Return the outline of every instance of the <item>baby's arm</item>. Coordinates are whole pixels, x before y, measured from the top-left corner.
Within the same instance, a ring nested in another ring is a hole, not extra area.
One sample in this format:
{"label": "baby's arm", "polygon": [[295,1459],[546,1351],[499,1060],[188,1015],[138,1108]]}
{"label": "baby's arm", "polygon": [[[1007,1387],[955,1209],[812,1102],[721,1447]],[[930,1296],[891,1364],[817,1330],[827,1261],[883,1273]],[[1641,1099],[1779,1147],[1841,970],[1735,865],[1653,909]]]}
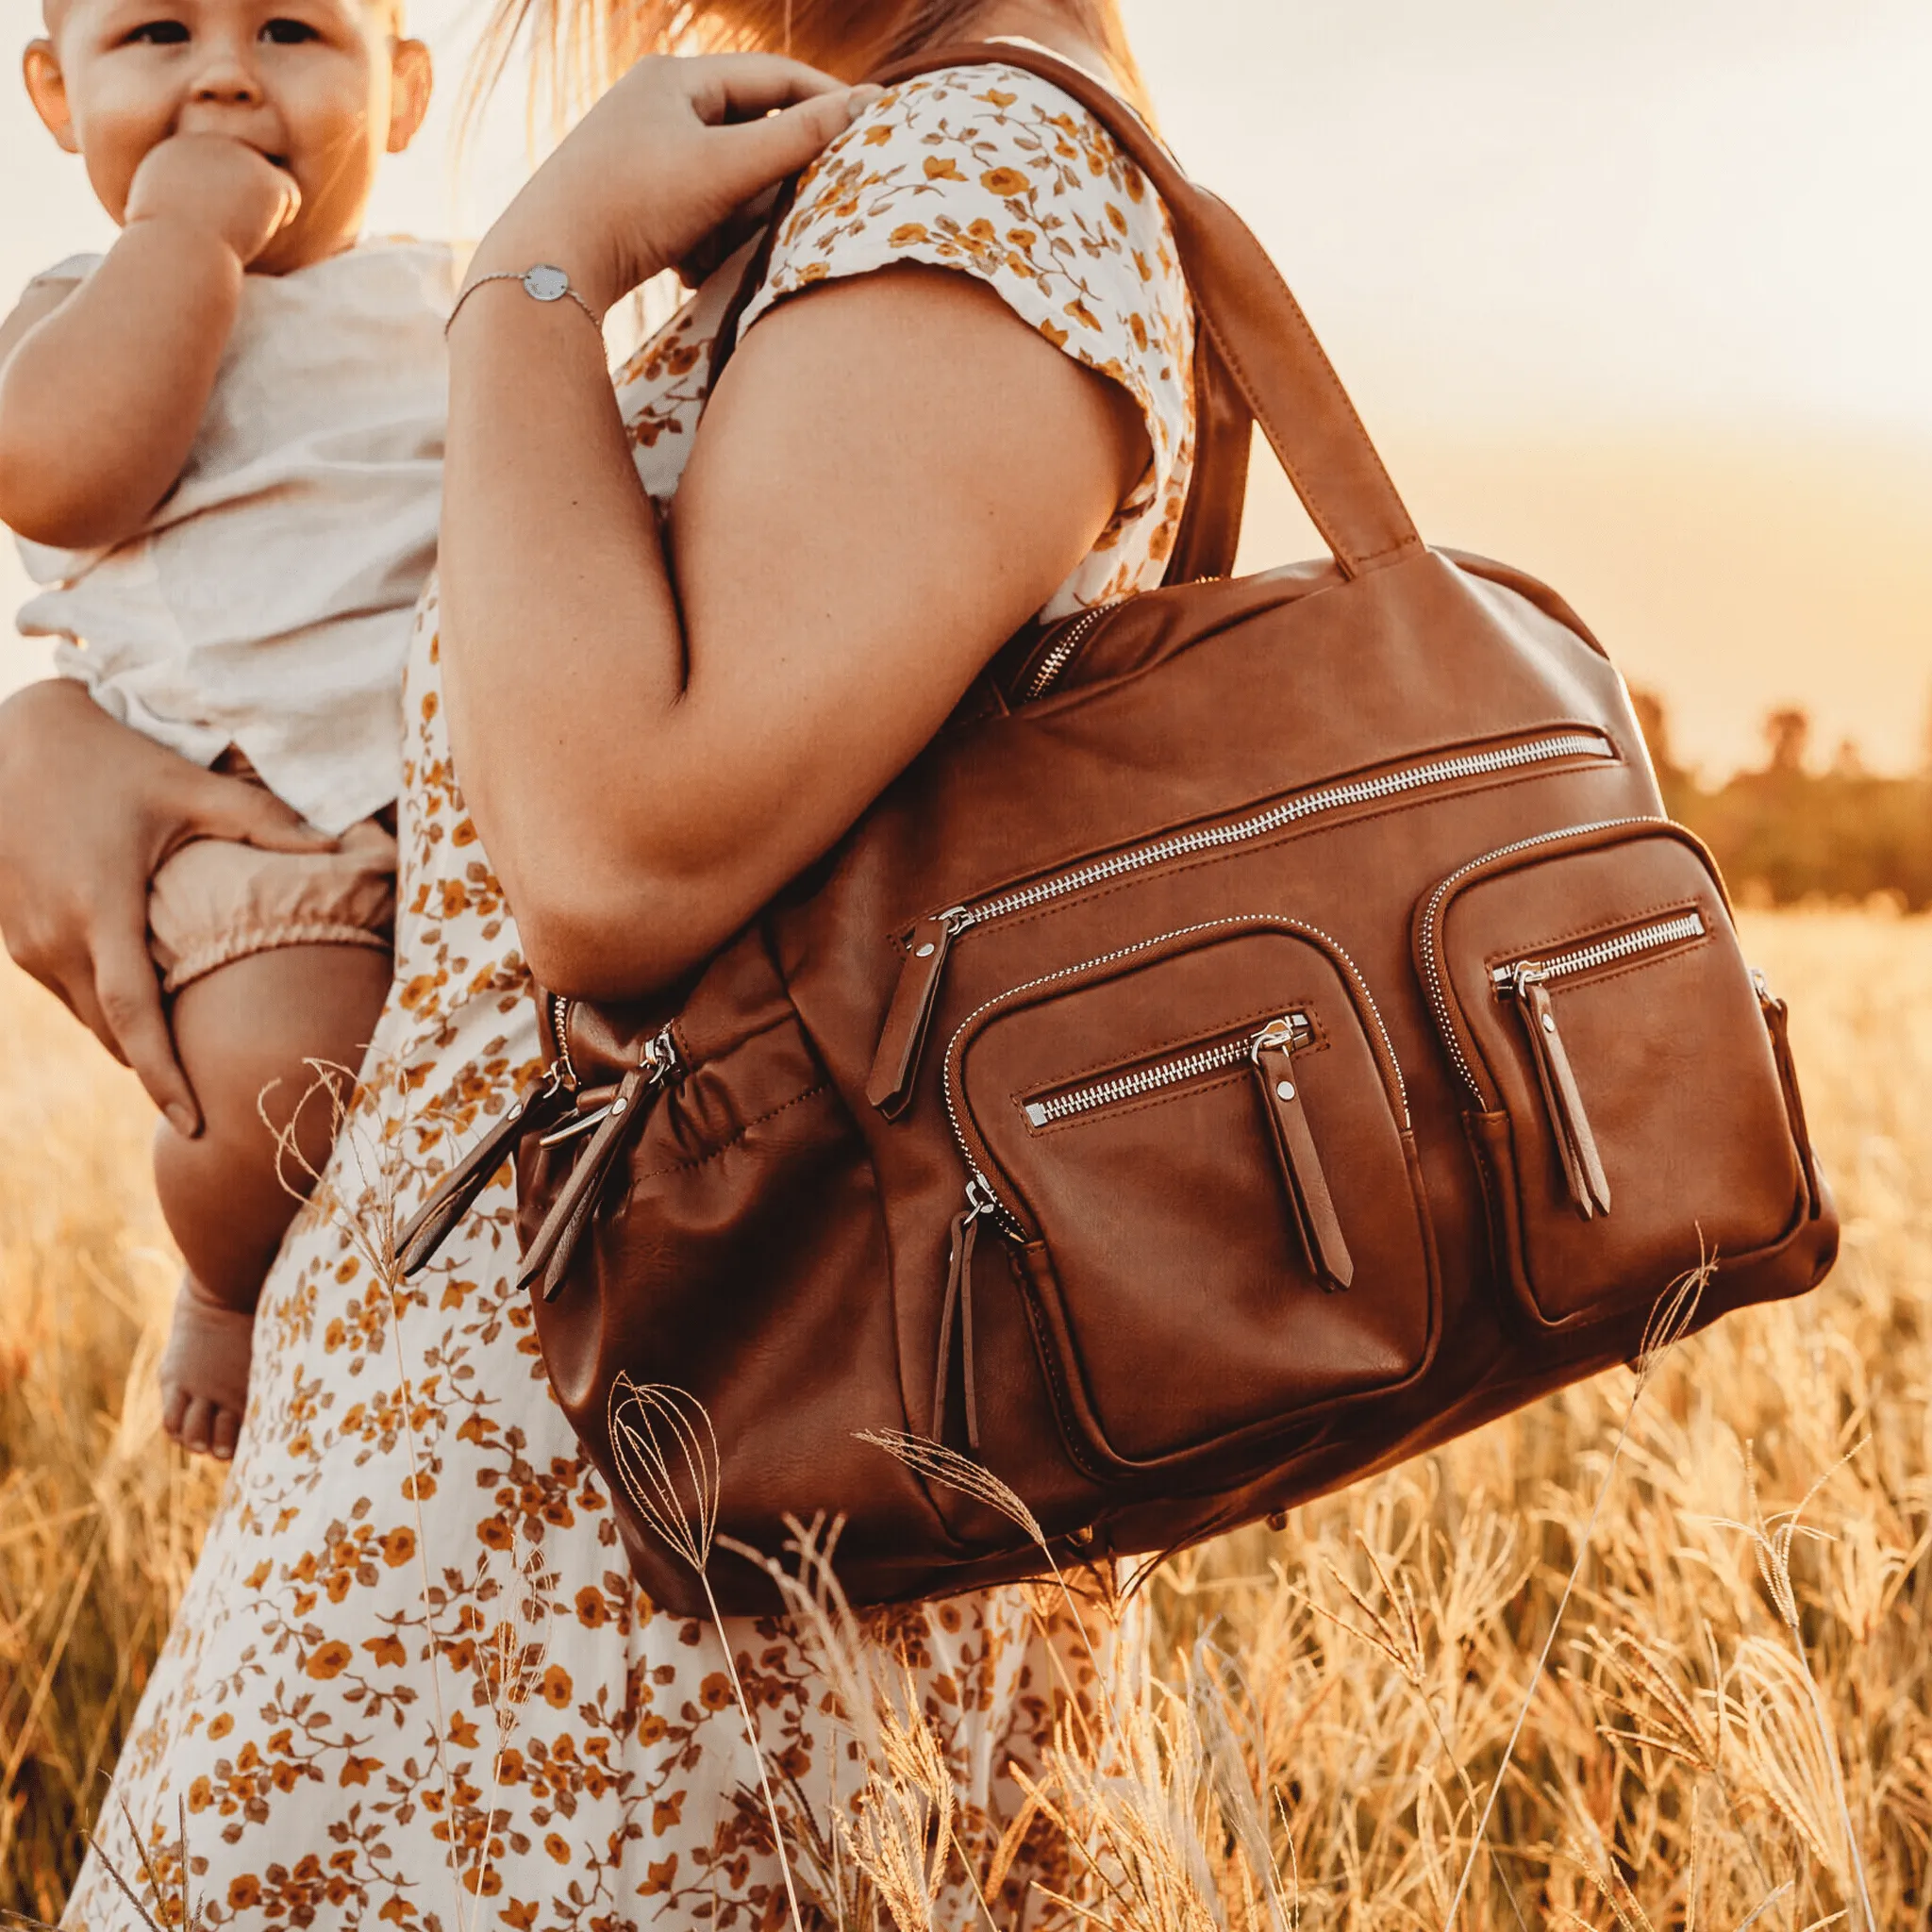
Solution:
{"label": "baby's arm", "polygon": [[236,317],[245,269],[293,214],[299,198],[292,178],[250,146],[219,135],[173,136],[149,152],[133,178],[123,232],[100,267],[72,292],[32,291],[0,330],[0,521],[27,541],[75,550],[107,546],[137,532],[174,486],[192,446]]}

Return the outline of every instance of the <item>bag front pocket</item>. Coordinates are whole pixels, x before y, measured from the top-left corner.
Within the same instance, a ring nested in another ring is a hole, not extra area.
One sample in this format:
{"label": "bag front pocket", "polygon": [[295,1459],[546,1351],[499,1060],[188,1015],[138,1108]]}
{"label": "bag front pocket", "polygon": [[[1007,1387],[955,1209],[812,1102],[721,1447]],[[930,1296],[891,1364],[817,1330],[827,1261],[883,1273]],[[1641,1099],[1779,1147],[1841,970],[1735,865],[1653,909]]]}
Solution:
{"label": "bag front pocket", "polygon": [[1035,1331],[1071,1449],[1101,1477],[1260,1448],[1336,1405],[1401,1386],[1425,1366],[1436,1331],[1433,1257],[1400,1074],[1372,998],[1347,956],[1326,937],[1282,916],[1228,918],[1157,938],[1011,991],[967,1019],[947,1050],[946,1094],[974,1190],[969,1204],[1023,1249],[1018,1275],[1035,1301]]}
{"label": "bag front pocket", "polygon": [[1724,895],[1703,849],[1682,829],[1648,819],[1555,835],[1488,856],[1458,871],[1425,900],[1417,917],[1417,963],[1449,1056],[1472,1098],[1471,1139],[1487,1179],[1499,1258],[1527,1313],[1541,1326],[1562,1329],[1648,1311],[1676,1278],[1704,1262],[1737,1265],[1777,1248],[1795,1231],[1811,1204],[1795,1096],[1779,1072],[1762,995],[1740,953]]}

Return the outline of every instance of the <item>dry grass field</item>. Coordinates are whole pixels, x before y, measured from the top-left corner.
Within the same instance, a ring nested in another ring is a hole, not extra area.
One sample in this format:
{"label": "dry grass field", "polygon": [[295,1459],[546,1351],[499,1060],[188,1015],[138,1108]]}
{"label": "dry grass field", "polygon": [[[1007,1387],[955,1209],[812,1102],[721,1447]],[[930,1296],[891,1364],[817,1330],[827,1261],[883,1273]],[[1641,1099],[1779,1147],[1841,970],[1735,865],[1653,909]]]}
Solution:
{"label": "dry grass field", "polygon": [[[1040,1807],[1069,1837],[1089,1924],[1132,1932],[1562,1927],[1876,1931],[1924,1924],[1932,1889],[1932,920],[1804,911],[1750,917],[1748,947],[1790,999],[1813,1125],[1846,1215],[1845,1258],[1818,1296],[1740,1319],[1666,1356],[1641,1391],[1620,1371],[1398,1472],[1167,1568],[1150,1589],[1157,1672],[1113,1682],[1107,1713],[1045,1768]],[[137,1091],[36,991],[0,967],[0,1907],[52,1920],[192,1557],[217,1480],[165,1449],[151,1376],[172,1268],[144,1182],[145,1108]],[[886,1709],[866,1724],[876,1776],[843,1839],[864,1907],[848,1924],[924,1928],[949,1852],[921,1778],[917,1714]]]}

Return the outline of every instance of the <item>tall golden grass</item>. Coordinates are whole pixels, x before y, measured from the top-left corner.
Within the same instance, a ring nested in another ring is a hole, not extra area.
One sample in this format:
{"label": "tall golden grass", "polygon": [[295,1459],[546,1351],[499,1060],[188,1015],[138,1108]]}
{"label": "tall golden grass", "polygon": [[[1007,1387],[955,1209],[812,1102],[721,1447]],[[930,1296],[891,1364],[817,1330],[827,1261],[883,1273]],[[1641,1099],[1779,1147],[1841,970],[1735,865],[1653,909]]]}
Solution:
{"label": "tall golden grass", "polygon": [[[806,1911],[855,1931],[1011,1922],[1001,1889],[1021,1828],[1064,1839],[1068,1905],[1035,1899],[1028,1919],[1152,1932],[1413,1928],[1888,1928],[1924,1923],[1932,1886],[1932,921],[1832,911],[1752,915],[1747,945],[1790,1000],[1812,1121],[1845,1211],[1845,1259],[1818,1296],[1739,1318],[1665,1356],[1640,1396],[1627,1372],[1578,1388],[1380,1479],[1164,1566],[1126,1616],[1151,1632],[1153,1669],[1110,1666],[1100,1697],[1071,1705],[1058,1747],[1034,1775],[1032,1817],[1002,1836],[953,1805],[939,1752],[905,1677],[858,1641],[835,1601],[802,1606],[861,1747],[865,1774],[837,1815],[788,1835]],[[180,1592],[217,1479],[163,1449],[151,1375],[173,1271],[145,1187],[145,1104],[42,995],[0,969],[0,1906],[54,1919],[152,1656]]]}

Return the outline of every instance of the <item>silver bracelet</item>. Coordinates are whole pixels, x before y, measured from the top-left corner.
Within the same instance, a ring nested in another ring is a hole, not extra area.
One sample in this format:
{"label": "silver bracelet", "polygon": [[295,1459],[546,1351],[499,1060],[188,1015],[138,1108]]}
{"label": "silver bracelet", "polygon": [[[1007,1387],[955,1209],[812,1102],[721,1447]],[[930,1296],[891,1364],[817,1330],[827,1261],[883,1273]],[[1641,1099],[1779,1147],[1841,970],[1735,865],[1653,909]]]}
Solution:
{"label": "silver bracelet", "polygon": [[546,304],[567,299],[575,303],[602,333],[602,323],[588,302],[572,287],[567,273],[556,265],[539,263],[523,272],[504,271],[483,275],[469,282],[459,292],[445,323],[445,335],[470,296],[485,284],[497,281],[518,282],[532,299]]}

